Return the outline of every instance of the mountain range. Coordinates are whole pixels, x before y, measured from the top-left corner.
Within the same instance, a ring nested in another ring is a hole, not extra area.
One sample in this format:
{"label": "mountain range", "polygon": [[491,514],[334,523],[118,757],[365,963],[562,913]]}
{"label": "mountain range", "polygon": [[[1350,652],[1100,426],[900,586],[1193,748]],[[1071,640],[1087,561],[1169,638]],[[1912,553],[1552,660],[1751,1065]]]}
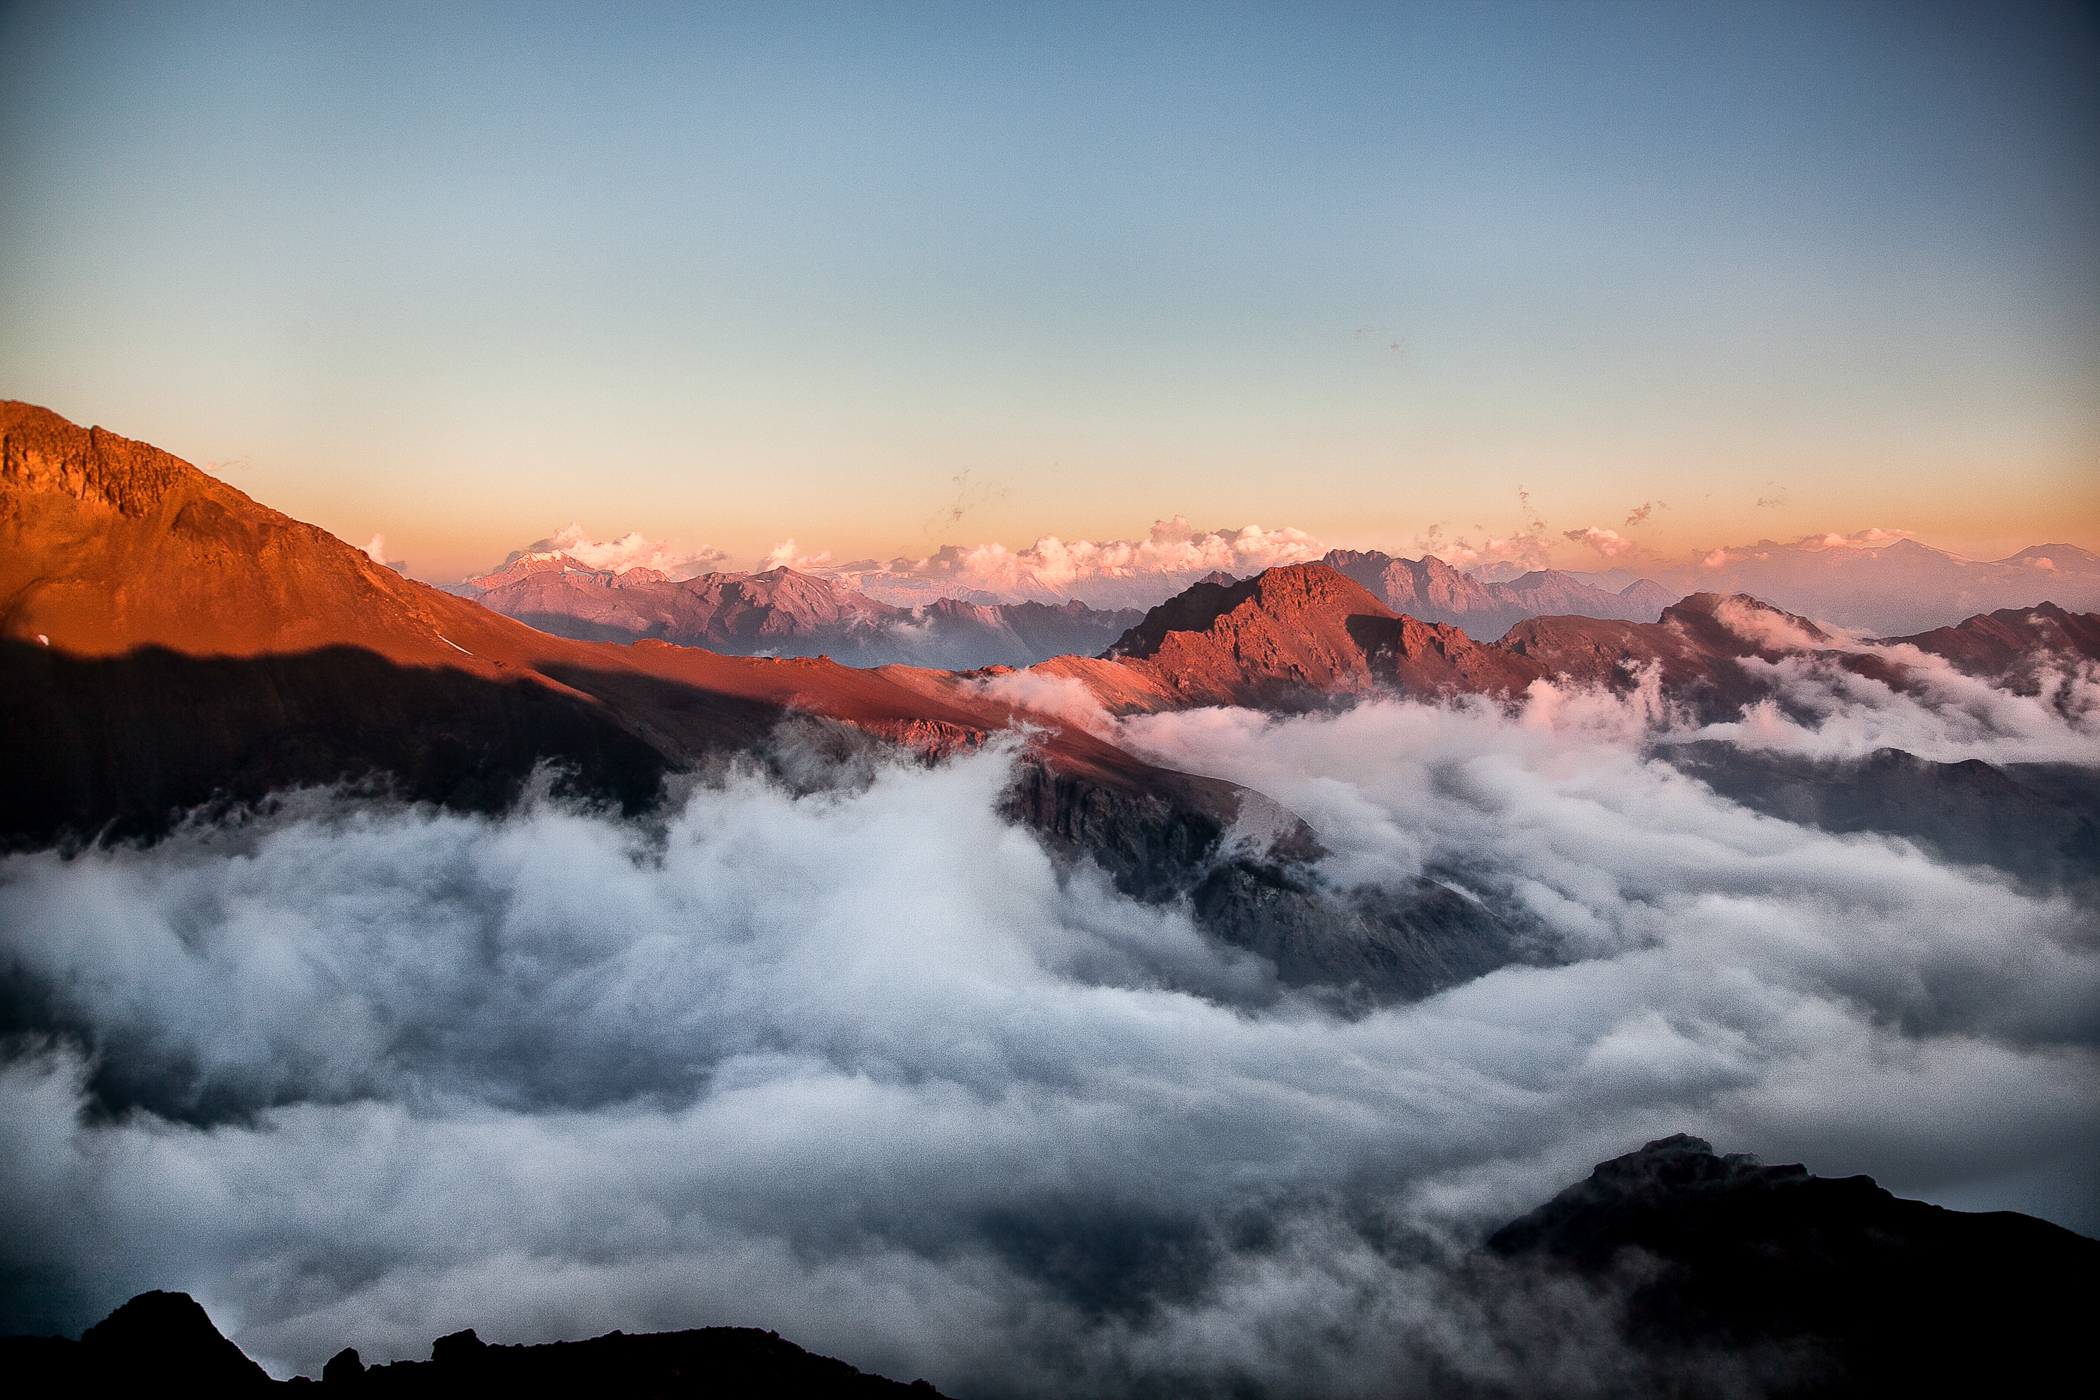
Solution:
{"label": "mountain range", "polygon": [[[1623,1292],[1619,1342],[1655,1374],[1627,1378],[1627,1393],[1677,1393],[1670,1381],[1726,1355],[1763,1393],[1796,1397],[2042,1394],[2084,1363],[2085,1281],[2100,1264],[2100,1243],[2017,1212],[1962,1213],[1893,1196],[1868,1177],[1818,1178],[1799,1164],[1766,1166],[1748,1154],[1717,1155],[1708,1141],[1680,1133],[1609,1161],[1538,1208],[1496,1230],[1458,1268],[1519,1270],[1586,1289]],[[823,1400],[939,1395],[924,1379],[904,1385],[807,1352],[768,1331],[720,1327],[519,1346],[487,1345],[470,1329],[436,1339],[429,1358],[368,1366],[348,1347],[328,1361],[319,1383],[327,1394],[391,1395],[696,1393],[733,1399],[792,1396]],[[254,1394],[314,1384],[306,1377],[278,1383],[221,1333],[189,1295],[156,1291],[135,1296],[81,1336],[0,1338],[0,1366],[26,1394],[133,1395],[186,1387],[213,1394]]]}
{"label": "mountain range", "polygon": [[[1008,809],[1064,857],[1097,862],[1128,895],[1159,902],[1187,900],[1209,932],[1270,959],[1284,983],[1376,998],[1421,995],[1518,957],[1525,912],[1465,898],[1427,877],[1404,893],[1329,890],[1314,874],[1319,842],[1296,817],[1226,781],[1164,769],[1117,744],[1108,717],[1221,704],[1304,711],[1381,695],[1520,697],[1537,682],[1560,679],[1625,695],[1652,684],[1658,701],[1699,719],[1730,719],[1749,703],[1785,701],[1777,664],[1790,659],[1914,688],[1927,652],[2013,687],[2039,688],[2056,666],[2100,659],[2094,619],[2048,606],[1976,618],[1877,647],[1846,647],[1811,621],[1745,596],[1695,595],[1663,609],[1656,621],[1561,616],[1526,619],[1489,644],[1453,625],[1403,614],[1327,563],[1275,567],[1249,580],[1199,582],[1129,625],[1099,656],[1060,655],[1023,671],[997,666],[964,671],[730,655],[649,638],[628,644],[558,637],[396,573],[316,527],[293,521],[155,448],[12,402],[0,407],[0,701],[14,781],[0,797],[0,838],[14,845],[160,831],[199,804],[255,804],[288,787],[359,782],[402,797],[500,811],[548,763],[576,790],[636,812],[653,804],[667,776],[731,757],[774,754],[789,730],[827,752],[898,743],[933,758],[1027,735]],[[849,629],[883,607],[785,570],[688,589],[681,597],[716,601],[713,626],[757,638],[782,618]],[[2084,875],[2097,801],[2081,780],[2006,773],[1997,808],[2004,832],[2033,833],[2046,871]],[[1739,754],[1707,768],[1751,805],[1816,786],[1916,782],[1899,767],[1849,765],[1837,776],[1761,770]],[[1893,797],[1820,806],[1836,822],[1907,832],[1926,816]],[[1446,573],[1366,554],[1346,561],[1387,588],[1450,584]],[[563,592],[630,593],[545,559],[491,592],[557,579]]]}
{"label": "mountain range", "polygon": [[[752,764],[802,792],[849,780],[860,757],[944,758],[1002,744],[1015,755],[1003,811],[1068,869],[1096,865],[1128,897],[1185,910],[1206,937],[1257,959],[1267,980],[1230,993],[1257,1007],[1289,987],[1348,1016],[1542,958],[1535,914],[1516,893],[1466,887],[1448,870],[1353,889],[1327,879],[1319,833],[1268,795],[1140,754],[1119,718],[1229,704],[1282,713],[1334,710],[1388,696],[1512,709],[1552,687],[1614,695],[1693,725],[1739,719],[1750,706],[1811,719],[1792,684],[1807,674],[1918,698],[1961,676],[2062,709],[2080,704],[2100,659],[2100,616],[2039,602],[1869,643],[1743,593],[1692,593],[1645,617],[1535,616],[1488,640],[1390,604],[1476,598],[1444,570],[1369,554],[1200,581],[1124,624],[1095,654],[957,670],[725,654],[656,637],[622,640],[553,636],[487,605],[415,582],[156,449],[22,403],[0,403],[0,751],[12,779],[0,792],[0,843],[17,848],[158,837],[197,813],[266,805],[302,785],[487,812],[509,809],[535,781],[636,814],[654,809],[677,776]],[[1788,1394],[1864,1394],[1886,1377],[1914,1390],[1944,1369],[1970,1386],[2015,1385],[2069,1343],[2049,1270],[2090,1270],[2092,1243],[2021,1216],[1956,1216],[1850,1183],[1718,1156],[1696,1139],[1661,1139],[1490,1238],[1483,1258],[1627,1289],[1628,1345],[1676,1359],[1719,1348],[1768,1358]],[[1746,806],[1828,829],[1896,835],[2043,887],[2090,889],[2100,878],[2100,786],[2090,765],[1936,763],[1896,749],[1835,761],[1694,738],[1654,743],[1655,755]],[[599,1339],[571,1352],[486,1347],[460,1336],[429,1363],[332,1372],[322,1383],[419,1392],[483,1366],[501,1383],[560,1364],[655,1367],[669,1354],[839,1368],[770,1338]],[[782,570],[687,581],[675,598],[707,627],[752,640],[830,627],[919,626],[821,580]],[[555,557],[484,591],[656,598],[670,579],[597,579]],[[27,1356],[22,1365],[104,1365],[86,1340]],[[113,1080],[88,1088],[113,1117],[143,1106]],[[11,1008],[42,1004],[6,972],[0,997]],[[1574,590],[1548,574],[1524,585],[1536,599]],[[215,1333],[191,1351],[233,1368]],[[1021,613],[984,608],[1018,638]]]}
{"label": "mountain range", "polygon": [[[774,568],[755,574],[720,572],[675,580],[651,568],[599,569],[553,549],[515,554],[499,568],[448,589],[549,633],[581,640],[629,641],[654,638],[736,655],[827,656],[859,666],[899,663],[958,670],[991,665],[1025,667],[1060,654],[1096,655],[1140,617],[1140,608],[1097,609],[1078,599],[1001,601],[974,588],[901,606],[855,588],[850,570]],[[1350,578],[1392,610],[1424,622],[1448,624],[1481,642],[1497,640],[1523,621],[1546,616],[1653,622],[1683,595],[1743,593],[1836,627],[1885,635],[1930,630],[1984,611],[2031,607],[2046,600],[2077,608],[2100,608],[2100,556],[2070,544],[2036,545],[2000,561],[1974,561],[1894,535],[1884,538],[1826,539],[1715,550],[1690,563],[1654,566],[1664,583],[1621,568],[1595,574],[1544,568],[1525,572],[1457,568],[1432,556],[1412,559],[1338,548],[1314,560]],[[1156,576],[1148,607],[1198,582],[1232,584],[1236,577],[1213,573]],[[1133,577],[1119,597],[1145,593]]]}
{"label": "mountain range", "polygon": [[1998,561],[1971,560],[1912,540],[1870,530],[1854,537],[1817,537],[1788,544],[1760,539],[1756,544],[1715,550],[1684,566],[1660,572],[1666,584],[1689,591],[1743,592],[1828,623],[1884,635],[1925,631],[1982,612],[2031,607],[2045,600],[2073,610],[2100,610],[2100,554],[2066,543],[2034,545]]}
{"label": "mountain range", "polygon": [[883,603],[832,580],[781,567],[754,574],[716,572],[676,581],[653,569],[595,570],[560,552],[523,555],[490,574],[470,579],[450,590],[542,631],[578,640],[624,642],[651,639],[733,655],[824,656],[859,667],[900,664],[964,669],[989,665],[1025,666],[1064,652],[1097,652],[1140,618],[1137,610],[1097,611],[1079,602],[982,605],[945,597],[910,609]]}
{"label": "mountain range", "polygon": [[[904,608],[881,601],[832,578],[781,567],[758,573],[714,572],[676,581],[651,568],[596,569],[560,551],[522,552],[493,572],[465,580],[447,590],[552,634],[579,640],[632,641],[649,638],[736,655],[827,656],[861,667],[898,663],[954,669],[999,665],[1024,667],[1058,655],[1099,653],[1143,616],[1138,609],[1095,610],[1078,601],[987,604],[946,597]],[[1318,562],[1359,582],[1392,609],[1490,641],[1520,621],[1547,614],[1652,622],[1678,596],[1642,578],[1612,591],[1557,570],[1536,571],[1506,582],[1485,582],[1432,558],[1396,559],[1381,553],[1333,550]],[[1194,582],[1231,585],[1239,580],[1216,572]]]}
{"label": "mountain range", "polygon": [[[840,756],[870,745],[901,745],[934,758],[1029,734],[1006,809],[1063,859],[1093,861],[1128,895],[1157,903],[1191,900],[1208,931],[1268,956],[1284,982],[1379,998],[1420,995],[1512,960],[1517,940],[1493,913],[1428,879],[1400,893],[1329,891],[1310,872],[1322,851],[1297,818],[1229,782],[1160,768],[1086,730],[1037,712],[998,675],[725,655],[650,639],[627,645],[558,638],[398,574],[323,531],[290,519],[161,451],[20,403],[0,404],[0,744],[16,780],[0,792],[0,842],[15,846],[161,833],[202,804],[257,804],[288,788],[354,782],[400,797],[489,812],[509,807],[535,773],[553,764],[568,790],[636,813],[654,804],[668,776],[739,757],[779,763],[784,743]],[[1236,839],[1245,818],[1270,835],[1256,848]]]}
{"label": "mountain range", "polygon": [[1609,589],[1560,570],[1535,570],[1501,582],[1462,572],[1435,557],[1398,559],[1376,551],[1333,550],[1318,561],[1357,582],[1392,609],[1426,622],[1451,624],[1478,640],[1493,640],[1522,620],[1542,616],[1573,616],[1653,622],[1679,595],[1648,578],[1632,579]]}

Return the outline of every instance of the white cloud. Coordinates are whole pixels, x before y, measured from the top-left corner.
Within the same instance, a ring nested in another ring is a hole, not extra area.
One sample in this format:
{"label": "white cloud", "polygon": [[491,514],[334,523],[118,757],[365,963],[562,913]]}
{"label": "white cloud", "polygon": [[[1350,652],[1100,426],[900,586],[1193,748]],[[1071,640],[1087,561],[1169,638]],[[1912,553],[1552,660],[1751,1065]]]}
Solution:
{"label": "white cloud", "polygon": [[1563,537],[1572,542],[1591,548],[1604,557],[1611,558],[1635,548],[1635,541],[1623,537],[1615,530],[1593,525],[1583,529],[1563,532]]}
{"label": "white cloud", "polygon": [[546,555],[565,554],[594,569],[620,572],[635,568],[656,569],[673,578],[689,577],[709,570],[727,559],[726,552],[712,548],[688,549],[675,541],[648,538],[636,530],[614,540],[594,541],[579,523],[573,523],[534,543],[521,553]]}
{"label": "white cloud", "polygon": [[1145,540],[1071,541],[1045,535],[1028,548],[1014,552],[997,543],[944,547],[926,559],[892,561],[889,565],[855,572],[841,571],[842,578],[881,600],[907,605],[943,595],[1001,602],[1080,600],[1097,607],[1152,606],[1199,578],[1218,570],[1242,578],[1274,566],[1317,560],[1328,547],[1302,531],[1290,528],[1266,530],[1252,524],[1238,530],[1196,531],[1183,516],[1154,523]]}
{"label": "white cloud", "polygon": [[759,562],[756,570],[763,573],[780,567],[806,573],[824,573],[833,556],[827,550],[810,556],[797,549],[795,540],[791,537],[775,545]]}
{"label": "white cloud", "polygon": [[1804,537],[1793,547],[1806,550],[1851,549],[1879,549],[1906,539],[1916,539],[1917,531],[1871,527],[1846,535],[1828,532]]}
{"label": "white cloud", "polygon": [[[253,1351],[309,1372],[346,1343],[373,1359],[424,1355],[431,1337],[466,1325],[502,1342],[720,1323],[760,1324],[859,1365],[974,1395],[1093,1394],[1251,1378],[1277,1395],[1410,1393],[1436,1371],[1527,1392],[1609,1393],[1628,1384],[1607,1335],[1612,1299],[1454,1261],[1482,1227],[1531,1206],[1599,1160],[1672,1130],[1929,1195],[2024,1173],[2043,1207],[2092,1229],[2084,1165],[2100,1142],[2100,1072],[2090,1019],[2100,988],[2090,909],[1877,837],[1835,837],[1737,808],[1650,755],[1654,712],[1542,686],[1523,710],[1391,703],[1289,721],[1223,709],[1124,721],[1121,732],[1175,764],[1253,784],[1314,823],[1342,883],[1434,872],[1530,919],[1561,959],[1503,970],[1423,1002],[1342,1020],[1298,999],[1248,1001],[1249,964],[1207,944],[1180,911],[1136,906],[1091,875],[1061,876],[1034,840],[996,816],[1006,753],[876,769],[860,784],[800,796],[748,773],[700,788],[659,820],[629,824],[542,803],[497,820],[310,797],[243,825],[198,827],[153,846],[0,860],[0,959],[29,1031],[0,1078],[4,1263],[82,1321],[147,1286],[196,1291]],[[1829,729],[1894,700],[1833,690]],[[2012,722],[1949,690],[1987,728]]]}

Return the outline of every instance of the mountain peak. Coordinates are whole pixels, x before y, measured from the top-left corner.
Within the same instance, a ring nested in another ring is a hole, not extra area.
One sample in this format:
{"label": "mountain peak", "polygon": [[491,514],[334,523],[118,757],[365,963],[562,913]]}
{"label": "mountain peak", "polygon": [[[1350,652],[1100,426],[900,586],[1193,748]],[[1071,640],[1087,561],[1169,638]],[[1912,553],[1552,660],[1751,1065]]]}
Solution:
{"label": "mountain peak", "polygon": [[1295,615],[1326,617],[1364,615],[1390,618],[1396,615],[1360,585],[1326,564],[1314,563],[1277,567],[1237,583],[1198,582],[1149,611],[1142,622],[1127,631],[1106,654],[1113,659],[1140,660],[1155,656],[1173,633],[1203,633],[1213,628],[1220,618],[1250,608],[1245,623],[1260,615],[1280,620]]}

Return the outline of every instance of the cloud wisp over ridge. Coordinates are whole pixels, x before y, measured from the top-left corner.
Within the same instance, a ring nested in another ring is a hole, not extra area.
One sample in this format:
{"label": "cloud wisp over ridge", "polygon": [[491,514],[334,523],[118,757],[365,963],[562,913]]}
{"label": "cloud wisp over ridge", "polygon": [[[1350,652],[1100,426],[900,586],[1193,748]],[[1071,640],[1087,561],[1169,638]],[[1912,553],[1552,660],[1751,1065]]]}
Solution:
{"label": "cloud wisp over ridge", "polygon": [[[935,766],[877,764],[813,791],[743,770],[697,784],[655,819],[628,823],[540,799],[503,818],[457,816],[311,793],[243,823],[195,826],[153,847],[12,855],[0,867],[0,927],[17,1027],[0,1087],[18,1147],[4,1159],[10,1309],[76,1325],[138,1287],[185,1287],[209,1301],[251,1352],[312,1371],[336,1345],[404,1357],[456,1326],[502,1341],[726,1322],[768,1326],[865,1367],[990,1396],[1253,1384],[1275,1394],[1377,1394],[1499,1385],[1607,1394],[1634,1364],[1610,1343],[1611,1296],[1481,1273],[1465,1246],[1606,1157],[1672,1130],[1961,1203],[2016,1204],[2092,1230],[2082,1165],[2100,1143],[2099,960],[2084,895],[2022,886],[1891,837],[1831,835],[1733,805],[1658,757],[1652,707],[1543,687],[1519,710],[1388,702],[1290,720],[1220,709],[1129,720],[1120,732],[1158,758],[1253,785],[1305,815],[1332,852],[1324,876],[1345,886],[1431,874],[1526,913],[1542,955],[1421,1002],[1349,1017],[1263,986],[1260,964],[1204,940],[1182,911],[1133,904],[1088,870],[1064,872],[996,810],[1011,758],[999,749]],[[2030,703],[2096,766],[2092,716]],[[1836,694],[1837,710],[1801,728],[1857,727],[1873,695]],[[1955,725],[1944,752],[1991,741]]]}

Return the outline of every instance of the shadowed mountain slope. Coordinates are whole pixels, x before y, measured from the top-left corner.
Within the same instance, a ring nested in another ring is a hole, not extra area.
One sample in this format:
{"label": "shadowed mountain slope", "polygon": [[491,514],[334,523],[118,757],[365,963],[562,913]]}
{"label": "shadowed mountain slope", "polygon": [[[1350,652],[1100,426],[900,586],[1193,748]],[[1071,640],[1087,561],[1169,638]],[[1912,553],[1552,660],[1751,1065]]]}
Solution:
{"label": "shadowed mountain slope", "polygon": [[1803,1396],[2045,1394],[2084,1367],[2094,1271],[2100,1268],[2100,1243],[2012,1211],[1968,1214],[1895,1197],[1867,1177],[1817,1179],[1799,1165],[1767,1167],[1744,1155],[1717,1156],[1703,1139],[1678,1134],[1606,1163],[1546,1204],[1493,1234],[1491,1252],[1631,1285],[1625,1324],[1628,1340],[1652,1353],[1715,1350],[1762,1366],[1766,1393]]}
{"label": "shadowed mountain slope", "polygon": [[2021,693],[2034,694],[2042,688],[2044,669],[2063,671],[2100,663],[2100,615],[2071,613],[2047,601],[2030,608],[2005,609],[1969,618],[1958,624],[1911,636],[1886,639],[1888,645],[1909,645],[1945,658],[1963,673],[1986,678]]}
{"label": "shadowed mountain slope", "polygon": [[[1250,802],[1275,807],[1229,782],[1165,770],[985,684],[991,677],[891,666],[860,670],[828,660],[737,657],[651,640],[621,646],[555,637],[384,568],[326,532],[280,515],[159,450],[12,402],[0,406],[0,751],[16,778],[0,799],[0,845],[157,835],[197,806],[254,803],[288,788],[363,782],[399,797],[488,812],[510,806],[539,767],[553,765],[567,790],[638,812],[656,802],[665,776],[729,757],[778,765],[783,743],[830,753],[884,741],[935,759],[1002,740],[1023,750],[1005,808],[1064,859],[1098,863],[1125,894],[1159,903],[1212,891],[1196,912],[1209,932],[1247,946],[1290,942],[1284,982],[1337,987],[1379,999],[1431,992],[1461,969],[1499,965],[1517,954],[1499,920],[1471,904],[1454,916],[1439,885],[1369,901],[1324,888],[1311,869],[1322,852],[1296,817],[1262,821],[1274,839],[1251,845],[1232,836]],[[1221,889],[1261,888],[1260,913],[1227,910]]]}
{"label": "shadowed mountain slope", "polygon": [[[1963,1213],[1896,1197],[1867,1177],[1815,1178],[1802,1165],[1765,1166],[1747,1155],[1718,1156],[1706,1140],[1679,1134],[1597,1166],[1589,1177],[1494,1232],[1464,1269],[1497,1260],[1496,1283],[1518,1297],[1526,1280],[1565,1279],[1617,1299],[1619,1340],[1648,1361],[1646,1378],[1629,1393],[1780,1396],[2052,1394],[2084,1364],[2092,1275],[2100,1265],[2100,1243],[2017,1212]],[[938,1395],[926,1380],[904,1385],[807,1352],[768,1331],[720,1327],[519,1346],[488,1346],[471,1329],[436,1339],[429,1360],[366,1366],[354,1350],[339,1351],[322,1370],[324,1393],[387,1395],[561,1394],[864,1397]],[[61,1337],[0,1338],[0,1366],[25,1394],[257,1393],[311,1381],[274,1382],[217,1330],[187,1294],[154,1292],[137,1296],[74,1342]]]}

